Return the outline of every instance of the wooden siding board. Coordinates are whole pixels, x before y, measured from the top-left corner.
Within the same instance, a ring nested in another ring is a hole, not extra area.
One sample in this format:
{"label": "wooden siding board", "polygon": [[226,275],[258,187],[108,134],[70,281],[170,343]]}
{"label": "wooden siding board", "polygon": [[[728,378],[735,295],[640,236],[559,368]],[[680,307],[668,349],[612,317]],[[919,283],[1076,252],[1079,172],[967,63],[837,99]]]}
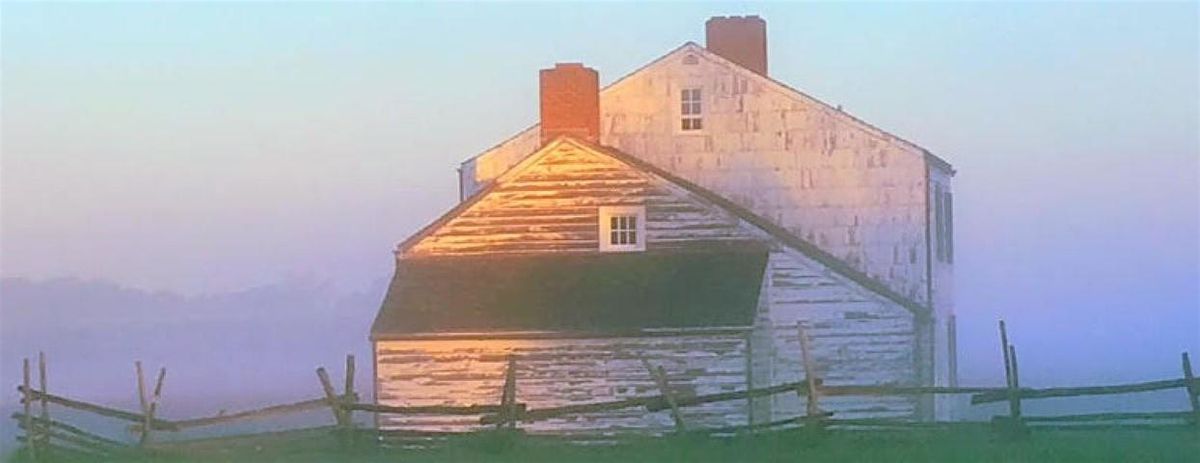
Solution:
{"label": "wooden siding board", "polygon": [[[462,405],[495,403],[499,397],[507,354],[517,356],[517,399],[531,409],[652,395],[658,390],[640,362],[642,356],[666,369],[670,383],[682,395],[706,394],[745,388],[745,340],[740,334],[717,336],[687,336],[636,338],[593,338],[562,340],[441,341],[378,341],[380,396],[379,403],[390,405]],[[556,419],[521,425],[527,431],[565,433],[586,432],[599,434],[633,430],[654,433],[668,432],[674,427],[666,412],[645,414],[640,408]],[[380,419],[382,429],[464,431],[478,428],[478,417],[386,416]],[[745,424],[745,406],[739,400],[685,409],[687,422],[712,427]]]}
{"label": "wooden siding board", "polygon": [[[829,385],[916,384],[913,358],[915,339],[912,314],[904,309],[865,295],[826,276],[795,253],[781,250],[772,253],[769,262],[769,296],[771,300],[769,319],[774,335],[772,350],[772,380],[776,383],[800,380],[804,375],[797,329],[797,323],[804,323],[821,377]],[[821,399],[821,408],[835,413],[840,418],[883,417],[914,417],[915,403],[911,398],[870,397],[833,397]],[[804,401],[780,395],[771,400],[772,420],[804,414]]]}
{"label": "wooden siding board", "polygon": [[696,197],[678,187],[607,156],[571,143],[561,143],[494,188],[456,217],[450,218],[406,251],[410,255],[439,255],[526,252],[595,252],[599,247],[597,208],[601,206],[645,205],[648,247],[672,248],[684,240],[742,240],[757,239],[737,217]]}

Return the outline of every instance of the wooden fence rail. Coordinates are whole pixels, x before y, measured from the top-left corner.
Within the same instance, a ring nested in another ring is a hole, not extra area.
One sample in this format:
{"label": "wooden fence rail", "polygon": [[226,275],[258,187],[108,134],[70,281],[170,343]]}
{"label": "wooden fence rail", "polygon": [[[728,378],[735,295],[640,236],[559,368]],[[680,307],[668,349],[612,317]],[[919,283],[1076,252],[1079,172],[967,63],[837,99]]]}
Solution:
{"label": "wooden fence rail", "polygon": [[[1073,387],[1043,388],[1045,389],[1020,388],[1016,394],[1020,399],[1034,399],[1060,397],[1069,397],[1136,393],[1181,388],[1187,387],[1188,380],[1184,378],[1105,386]],[[971,396],[971,405],[1008,401],[1007,390],[987,391]]]}
{"label": "wooden fence rail", "polygon": [[[91,433],[74,426],[54,420],[37,417],[29,417],[29,422],[34,425],[56,429],[64,431],[79,437],[83,439],[87,439],[96,443],[116,447],[126,446],[124,443]],[[15,412],[10,417],[21,422],[18,426],[22,429],[27,429],[24,423],[25,416],[19,412]]]}
{"label": "wooden fence rail", "polygon": [[[376,414],[478,416],[480,424],[514,429],[518,423],[643,407],[647,413],[669,411],[677,433],[723,433],[752,431],[796,424],[816,430],[828,428],[934,428],[952,426],[992,426],[1012,438],[1029,434],[1027,425],[1068,429],[1081,426],[1143,425],[1168,420],[1200,428],[1200,380],[1193,375],[1188,353],[1181,354],[1183,378],[1100,386],[1037,388],[1021,387],[1015,346],[1009,343],[1005,325],[1000,321],[1000,334],[1006,381],[1005,387],[916,386],[906,385],[826,385],[818,375],[817,365],[810,356],[803,328],[799,328],[805,374],[799,381],[704,395],[682,395],[669,382],[665,369],[642,359],[649,378],[653,380],[660,394],[600,402],[530,409],[518,400],[517,358],[510,355],[498,404],[397,406],[360,402],[354,387],[354,357],[347,357],[343,391],[336,392],[325,368],[317,368],[321,397],[285,404],[192,419],[168,420],[156,416],[166,369],[160,369],[152,394],[147,391],[140,362],[136,362],[138,395],[141,412],[133,412],[47,393],[45,356],[39,354],[38,389],[32,387],[30,361],[25,358],[23,383],[17,387],[24,409],[10,416],[26,434],[18,437],[35,460],[58,452],[110,455],[148,444],[151,431],[173,431],[262,419],[328,408],[340,431],[354,431],[353,412],[363,412]],[[821,398],[840,396],[928,396],[943,394],[969,395],[973,405],[1008,401],[1010,415],[997,417],[991,422],[920,422],[909,419],[887,418],[844,419],[819,408]],[[1022,400],[1150,392],[1184,388],[1190,407],[1189,411],[1096,413],[1053,416],[1023,415]],[[696,429],[686,422],[685,408],[718,402],[748,400],[776,395],[795,394],[806,402],[805,415],[768,422],[718,428]],[[50,418],[49,404],[133,423],[127,429],[140,436],[132,443],[123,443]]]}
{"label": "wooden fence rail", "polygon": [[[142,423],[145,416],[139,413],[131,412],[71,399],[35,390],[27,390],[22,386],[18,386],[17,390],[32,400],[44,400],[50,403],[73,409],[92,413],[102,416],[138,423]],[[155,418],[152,422],[155,428],[175,431],[179,430],[171,422]]]}

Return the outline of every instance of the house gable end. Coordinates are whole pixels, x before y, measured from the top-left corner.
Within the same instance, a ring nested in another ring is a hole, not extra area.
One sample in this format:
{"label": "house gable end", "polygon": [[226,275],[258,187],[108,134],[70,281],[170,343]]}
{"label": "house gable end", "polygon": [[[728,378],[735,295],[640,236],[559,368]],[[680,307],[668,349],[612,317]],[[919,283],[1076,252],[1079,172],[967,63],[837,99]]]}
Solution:
{"label": "house gable end", "polygon": [[396,252],[403,257],[447,255],[564,252],[599,252],[599,211],[601,207],[645,207],[646,250],[650,251],[723,242],[761,240],[734,215],[655,175],[650,174],[593,146],[568,138],[560,138],[550,143],[509,170],[489,186],[401,244]]}
{"label": "house gable end", "polygon": [[[687,42],[613,82],[601,89],[601,109],[623,106],[613,97],[625,86],[636,85],[648,76],[681,60],[698,58],[717,65],[745,80],[759,83],[797,104],[813,106],[834,119],[855,127],[868,136],[877,137],[885,143],[894,143],[904,151],[920,156],[922,161],[953,175],[954,169],[948,162],[916,144],[877,127],[869,123],[773,78],[758,74],[720,56],[693,42]],[[536,123],[486,150],[462,162],[460,166],[460,183],[463,188],[464,200],[536,150],[539,142],[540,124]],[[612,131],[613,122],[609,116],[604,122],[602,134],[608,136]],[[662,104],[676,104],[671,97]],[[637,150],[625,149],[638,155]]]}

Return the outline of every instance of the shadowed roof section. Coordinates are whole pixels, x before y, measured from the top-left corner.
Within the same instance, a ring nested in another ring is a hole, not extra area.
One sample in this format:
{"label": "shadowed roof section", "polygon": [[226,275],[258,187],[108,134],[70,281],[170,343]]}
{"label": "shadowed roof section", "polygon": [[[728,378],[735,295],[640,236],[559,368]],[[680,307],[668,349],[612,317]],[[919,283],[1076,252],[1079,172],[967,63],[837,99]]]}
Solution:
{"label": "shadowed roof section", "polygon": [[767,249],[757,244],[713,248],[656,252],[433,257],[401,259],[372,330],[372,339],[385,339],[425,333],[520,331],[570,331],[603,334],[661,328],[716,328],[752,326],[768,255]]}

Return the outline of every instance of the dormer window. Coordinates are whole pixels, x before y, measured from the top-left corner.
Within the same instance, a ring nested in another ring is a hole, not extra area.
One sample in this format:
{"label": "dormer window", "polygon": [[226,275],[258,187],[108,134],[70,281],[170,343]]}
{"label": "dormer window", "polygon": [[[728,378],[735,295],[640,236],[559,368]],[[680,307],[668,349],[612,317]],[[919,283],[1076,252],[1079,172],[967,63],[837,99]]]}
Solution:
{"label": "dormer window", "polygon": [[681,89],[681,129],[685,131],[701,130],[703,128],[702,115],[702,95],[701,88]]}
{"label": "dormer window", "polygon": [[641,206],[601,207],[599,211],[599,249],[604,252],[641,251],[645,250],[645,209]]}

